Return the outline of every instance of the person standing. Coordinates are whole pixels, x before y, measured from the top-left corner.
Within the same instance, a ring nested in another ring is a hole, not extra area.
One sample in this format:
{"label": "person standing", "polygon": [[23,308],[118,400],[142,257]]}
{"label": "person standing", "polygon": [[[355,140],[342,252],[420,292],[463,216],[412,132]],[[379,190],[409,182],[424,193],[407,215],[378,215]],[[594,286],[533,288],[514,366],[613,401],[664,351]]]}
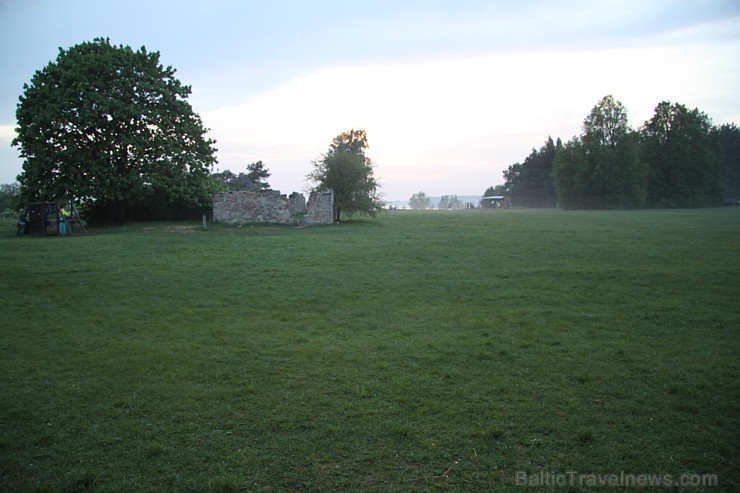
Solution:
{"label": "person standing", "polygon": [[58,231],[60,235],[65,235],[66,233],[66,222],[64,221],[64,217],[62,211],[62,209],[59,209],[58,216]]}
{"label": "person standing", "polygon": [[18,220],[17,227],[17,236],[24,236],[25,232],[26,224],[26,217],[25,212],[21,212],[21,213]]}
{"label": "person standing", "polygon": [[66,233],[67,218],[69,217],[69,212],[62,206],[59,210],[58,220],[59,232],[61,235],[65,235]]}

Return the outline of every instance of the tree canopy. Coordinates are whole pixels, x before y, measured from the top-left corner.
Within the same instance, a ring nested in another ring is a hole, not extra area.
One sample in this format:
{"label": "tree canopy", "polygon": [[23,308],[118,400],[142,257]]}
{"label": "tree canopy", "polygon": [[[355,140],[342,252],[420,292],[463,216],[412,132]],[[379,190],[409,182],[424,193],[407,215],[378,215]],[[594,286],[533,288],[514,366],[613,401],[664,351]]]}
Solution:
{"label": "tree canopy", "polygon": [[737,205],[740,200],[740,129],[734,124],[726,124],[714,129],[715,138],[717,142],[720,155],[720,174],[726,203]]}
{"label": "tree canopy", "polygon": [[313,191],[333,190],[334,196],[334,220],[339,222],[342,214],[364,214],[375,215],[381,208],[379,185],[374,176],[373,162],[365,154],[368,144],[367,136],[365,131],[352,129],[336,136],[333,140],[327,153],[312,163],[314,169],[307,175],[307,179],[314,184]]}
{"label": "tree canopy", "polygon": [[98,38],[60,51],[56,60],[35,73],[30,83],[25,85],[16,113],[18,126],[13,145],[18,146],[24,162],[22,174],[18,176],[24,200],[73,201],[84,204],[94,217],[120,221],[153,214],[170,215],[175,211],[204,207],[211,203],[210,169],[216,161],[214,141],[206,137],[206,129],[187,101],[192,90],[175,77],[175,69],[160,65],[158,52],[148,52],[145,47],[135,51],[129,47],[111,45],[108,39]]}
{"label": "tree canopy", "polygon": [[590,147],[602,146],[615,147],[624,141],[625,137],[631,130],[628,124],[628,116],[627,111],[623,104],[615,99],[612,95],[607,95],[592,108],[591,112],[585,119],[583,125],[583,140]]}
{"label": "tree canopy", "polygon": [[691,110],[680,104],[661,102],[655,109],[654,116],[646,122],[641,130],[642,146],[642,157],[649,167],[649,178],[647,186],[648,205],[655,207],[695,207],[717,205],[722,199],[718,153],[710,119],[697,109]]}
{"label": "tree canopy", "polygon": [[574,138],[557,151],[553,166],[552,178],[561,204],[564,208],[576,209],[587,208],[603,209],[643,207],[645,200],[645,189],[647,177],[646,168],[639,158],[639,141],[636,134],[628,127],[626,110],[622,104],[611,96],[605,96],[592,110],[584,121],[583,135]]}
{"label": "tree canopy", "polygon": [[684,105],[662,102],[656,107],[654,116],[637,131],[628,128],[626,108],[611,96],[605,96],[583,121],[583,133],[562,146],[560,139],[554,144],[551,137],[538,151],[534,149],[524,162],[511,165],[504,173],[507,190],[519,205],[543,207],[559,204],[566,208],[696,207],[718,205],[724,196],[726,204],[737,204],[740,196],[740,131],[734,123],[715,128],[708,117],[697,109],[689,110]]}
{"label": "tree canopy", "polygon": [[251,180],[259,189],[268,189],[271,187],[267,181],[271,174],[269,171],[261,161],[256,162],[252,163],[247,166],[247,178]]}
{"label": "tree canopy", "polygon": [[226,191],[239,191],[243,190],[252,191],[269,189],[271,185],[265,180],[271,175],[261,160],[247,165],[246,171],[236,174],[227,169],[221,172],[212,173],[212,178],[216,189]]}
{"label": "tree canopy", "polygon": [[[539,150],[533,149],[530,155],[525,159],[524,163],[516,163],[503,172],[505,181],[504,188],[510,194],[517,205],[527,207],[554,207],[557,202],[557,196],[551,175],[557,151],[563,146],[559,138],[556,143],[549,136],[547,141]],[[490,195],[502,195],[502,193]]]}

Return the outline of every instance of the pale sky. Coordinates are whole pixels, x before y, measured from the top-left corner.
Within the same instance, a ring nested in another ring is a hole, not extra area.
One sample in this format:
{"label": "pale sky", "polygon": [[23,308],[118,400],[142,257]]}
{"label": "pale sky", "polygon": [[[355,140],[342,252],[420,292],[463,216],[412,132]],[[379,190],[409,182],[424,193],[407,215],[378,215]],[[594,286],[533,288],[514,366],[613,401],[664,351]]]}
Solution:
{"label": "pale sky", "polygon": [[419,190],[431,195],[481,195],[487,187],[503,183],[502,171],[525,158],[550,136],[567,140],[581,133],[582,121],[600,99],[610,93],[627,107],[632,127],[639,128],[663,100],[706,112],[715,124],[740,122],[740,0],[515,1],[477,0],[347,1],[229,0],[192,1],[0,0],[0,183],[12,183],[23,168],[16,149],[11,147],[18,99],[35,72],[57,58],[58,50],[99,37],[109,37],[112,43],[161,52],[161,63],[177,68],[177,78],[192,87],[191,104],[217,142],[218,170],[245,171],[247,164],[261,160],[271,172],[270,184],[284,193],[306,190],[305,176],[311,169],[311,162],[326,152],[333,137],[347,129],[366,129],[373,158],[386,200],[405,200]]}

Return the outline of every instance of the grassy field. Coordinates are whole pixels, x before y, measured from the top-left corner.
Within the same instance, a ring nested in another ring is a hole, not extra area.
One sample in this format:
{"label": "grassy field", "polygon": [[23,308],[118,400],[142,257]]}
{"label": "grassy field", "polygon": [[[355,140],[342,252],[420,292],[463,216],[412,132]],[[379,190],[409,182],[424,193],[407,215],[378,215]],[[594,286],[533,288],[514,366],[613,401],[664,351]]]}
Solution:
{"label": "grassy field", "polygon": [[[0,492],[98,491],[103,492],[356,492],[621,491],[626,488],[597,484],[627,475],[654,474],[674,482],[674,487],[646,487],[638,491],[740,491],[740,209],[614,212],[525,211],[391,212],[371,221],[305,229],[273,226],[200,228],[198,224],[144,224],[93,230],[88,237],[14,238],[12,221],[0,222]],[[717,478],[718,486],[698,487],[695,475],[705,482]]]}

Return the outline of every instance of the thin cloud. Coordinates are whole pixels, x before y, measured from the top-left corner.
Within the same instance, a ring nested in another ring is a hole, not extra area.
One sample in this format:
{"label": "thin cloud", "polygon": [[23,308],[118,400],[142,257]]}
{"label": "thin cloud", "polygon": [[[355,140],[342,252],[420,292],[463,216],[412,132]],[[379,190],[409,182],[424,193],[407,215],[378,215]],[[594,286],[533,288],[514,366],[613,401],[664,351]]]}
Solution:
{"label": "thin cloud", "polygon": [[[701,49],[651,48],[555,54],[503,55],[403,64],[337,66],[294,79],[275,90],[263,93],[240,105],[204,113],[204,120],[218,142],[235,152],[231,155],[258,158],[275,168],[284,166],[307,171],[311,161],[325,151],[333,135],[350,128],[366,128],[371,143],[370,155],[376,160],[380,177],[408,176],[408,169],[418,173],[420,183],[430,178],[430,171],[446,170],[450,176],[471,172],[470,187],[501,182],[502,170],[525,157],[532,147],[539,147],[549,135],[566,140],[579,133],[583,119],[600,97],[611,93],[627,105],[634,128],[640,126],[661,100],[668,99],[720,111],[711,102],[713,97],[702,92],[716,82],[716,97],[732,97],[720,90],[738,79],[737,73],[715,82],[716,69],[712,67],[736,51],[732,48],[715,52],[715,58],[705,58]],[[388,195],[404,197],[409,192],[385,178]],[[290,149],[290,157],[272,153],[280,148]],[[230,166],[222,160],[221,167]]]}

